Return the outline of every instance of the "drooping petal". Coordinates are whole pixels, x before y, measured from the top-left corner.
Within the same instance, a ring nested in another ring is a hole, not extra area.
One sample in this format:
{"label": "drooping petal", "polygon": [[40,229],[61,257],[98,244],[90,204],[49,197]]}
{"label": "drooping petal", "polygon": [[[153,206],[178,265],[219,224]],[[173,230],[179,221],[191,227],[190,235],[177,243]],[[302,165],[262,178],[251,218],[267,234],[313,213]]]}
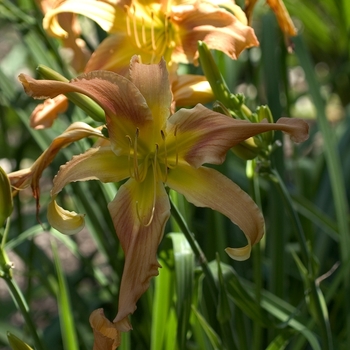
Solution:
{"label": "drooping petal", "polygon": [[150,279],[158,274],[159,265],[156,256],[158,246],[163,236],[165,226],[170,214],[170,207],[167,194],[161,181],[154,182],[153,172],[149,169],[146,179],[141,184],[130,178],[125,184],[121,186],[115,198],[108,206],[118,236],[125,254],[125,264],[120,288],[118,313],[114,321],[118,325],[118,329],[122,331],[127,331],[131,329],[128,319],[128,315],[134,312],[136,308],[136,303],[140,296],[149,288]]}
{"label": "drooping petal", "polygon": [[251,123],[246,121],[238,120],[210,110],[201,105],[197,105],[192,109],[181,109],[174,114],[168,119],[167,128],[167,144],[168,158],[177,156],[179,160],[183,159],[194,167],[198,167],[205,163],[218,164],[222,163],[228,150],[239,143],[247,139],[260,133],[272,130],[280,130],[289,134],[294,142],[302,142],[308,138],[308,124],[302,120],[289,118],[280,118],[277,123]]}
{"label": "drooping petal", "polygon": [[47,212],[47,217],[48,221],[52,227],[56,229],[62,233],[68,235],[73,235],[81,231],[84,227],[85,223],[83,214],[79,214],[73,211],[68,211],[64,209],[58,205],[54,198],[48,205]]}
{"label": "drooping petal", "polygon": [[120,23],[120,21],[124,15],[122,7],[115,6],[110,1],[98,0],[100,1],[90,0],[67,0],[58,2],[56,7],[48,11],[44,17],[43,24],[44,29],[51,35],[62,38],[66,38],[68,34],[61,26],[58,20],[57,15],[61,13],[69,12],[83,15],[91,19],[100,25],[103,30],[109,32],[117,29],[125,23]]}
{"label": "drooping petal", "polygon": [[51,127],[53,123],[58,116],[59,113],[65,112],[68,107],[68,101],[66,96],[62,95],[55,96],[55,98],[46,100],[35,108],[30,117],[30,125],[32,128],[37,130]]}
{"label": "drooping petal", "polygon": [[50,97],[51,98],[63,93],[78,92],[83,94],[91,98],[103,108],[106,114],[107,124],[109,135],[114,151],[118,154],[122,154],[129,153],[129,142],[125,135],[134,135],[137,128],[141,128],[146,124],[152,120],[152,115],[143,96],[134,84],[129,80],[124,77],[112,72],[104,71],[94,71],[82,75],[68,83],[64,82],[48,80],[36,80],[24,74],[19,75],[19,79],[23,85],[26,92],[29,96],[41,99]]}
{"label": "drooping petal", "polygon": [[55,200],[57,194],[61,191],[63,187],[69,183],[78,181],[99,180],[102,182],[117,182],[129,177],[129,161],[128,157],[124,156],[117,157],[110,147],[101,147],[97,148],[92,148],[80,155],[73,157],[71,160],[61,167],[53,182],[53,187],[51,191],[51,195],[54,200],[49,204],[47,217],[50,224],[59,231],[65,234],[73,234],[79,232],[84,226],[84,219],[83,215],[68,211],[59,206]]}
{"label": "drooping petal", "polygon": [[228,11],[206,3],[198,3],[198,6],[193,6],[185,5],[174,7],[172,11],[173,17],[173,22],[180,27],[181,45],[175,48],[172,59],[177,62],[192,62],[193,57],[195,60],[198,58],[197,43],[200,40],[206,43],[210,49],[216,49],[225,53],[235,60],[244,49],[254,46],[258,46],[258,41],[252,28],[243,24]]}
{"label": "drooping petal", "polygon": [[[161,138],[160,130],[164,130],[166,122],[170,114],[170,107],[172,100],[172,94],[170,89],[170,85],[166,63],[163,58],[158,64],[144,64],[140,63],[138,57],[134,55],[130,65],[130,78],[131,80],[139,90],[144,97],[152,113],[153,119],[153,123],[151,132],[156,133],[155,135],[146,135],[146,143],[150,143],[154,144],[160,142]],[[149,81],[151,76],[152,82]]]}
{"label": "drooping petal", "polygon": [[276,16],[279,25],[281,29],[286,35],[293,36],[297,35],[297,31],[284,4],[282,0],[267,0],[268,5],[269,5],[274,12]]}
{"label": "drooping petal", "polygon": [[37,215],[39,210],[39,202],[40,192],[39,181],[44,170],[50,164],[61,149],[76,141],[86,137],[94,136],[95,137],[104,138],[104,136],[98,128],[93,128],[87,124],[82,122],[76,122],[71,125],[60,135],[55,138],[50,145],[33,164],[30,168],[14,172],[9,174],[11,185],[15,190],[22,190],[31,184],[33,195],[37,202]]}
{"label": "drooping petal", "polygon": [[220,212],[226,216],[243,231],[247,239],[248,243],[245,247],[237,248],[227,248],[227,252],[234,260],[244,260],[249,258],[252,245],[256,244],[262,237],[264,233],[264,219],[259,209],[253,200],[235,184],[229,179],[220,173],[213,169],[202,167],[196,169],[190,166],[180,164],[177,168],[170,170],[168,176],[166,184],[174,190],[184,195],[188,201],[199,207],[207,207]]}
{"label": "drooping petal", "polygon": [[121,337],[120,333],[117,329],[115,324],[109,321],[104,315],[103,309],[96,309],[90,314],[89,321],[94,333],[94,345],[93,350],[115,350],[121,343]]}

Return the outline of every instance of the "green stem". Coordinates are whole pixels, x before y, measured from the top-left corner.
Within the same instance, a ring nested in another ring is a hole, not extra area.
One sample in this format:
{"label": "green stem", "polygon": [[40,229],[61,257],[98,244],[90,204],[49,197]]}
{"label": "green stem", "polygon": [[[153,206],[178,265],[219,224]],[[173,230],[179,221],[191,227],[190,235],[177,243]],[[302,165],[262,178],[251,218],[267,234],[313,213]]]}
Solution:
{"label": "green stem", "polygon": [[36,327],[31,317],[28,306],[21,291],[18,286],[15,280],[14,280],[9,276],[7,275],[2,277],[5,280],[14,300],[22,314],[29,331],[33,339],[35,346],[37,350],[44,350],[45,348],[42,343],[39,337],[37,332]]}
{"label": "green stem", "polygon": [[0,251],[0,277],[4,279],[11,293],[13,299],[23,316],[26,324],[31,334],[37,350],[43,350],[45,349],[39,337],[34,323],[29,312],[29,308],[23,295],[16,282],[12,277],[12,264],[8,258],[5,249],[5,245],[9,228],[10,222],[9,218],[6,223],[5,231],[1,238]]}
{"label": "green stem", "polygon": [[[170,197],[171,209],[171,213],[173,217],[184,234],[200,264],[208,284],[211,296],[215,306],[216,308],[218,304],[218,289],[213,275],[205,255],[198,244],[183,217]],[[236,349],[235,339],[234,339],[232,330],[230,326],[230,322],[221,322],[220,326],[224,341],[228,349]]]}
{"label": "green stem", "polygon": [[315,280],[312,263],[312,258],[308,248],[303,229],[297,213],[294,208],[292,202],[291,197],[277,171],[273,169],[270,169],[270,179],[279,191],[283,199],[289,216],[291,220],[292,227],[297,236],[301,250],[302,258],[304,264],[307,268],[308,272],[308,281],[310,285],[310,296],[314,304],[318,323],[321,329],[320,333],[322,340],[324,350],[333,350],[332,336],[328,319],[328,312],[321,300],[320,292],[321,292]]}
{"label": "green stem", "polygon": [[191,247],[201,266],[203,270],[204,274],[208,281],[208,283],[212,297],[216,305],[218,298],[218,293],[213,275],[209,267],[208,262],[205,255],[201,249],[198,243],[195,239],[193,234],[190,230],[182,215],[175,204],[170,197],[171,209],[171,213],[173,217],[177,223],[179,227],[184,234]]}
{"label": "green stem", "polygon": [[[252,254],[253,262],[253,271],[255,286],[255,296],[257,304],[261,308],[262,275],[262,262],[261,245],[259,241],[253,248],[254,253]],[[262,207],[261,202],[260,190],[259,183],[259,178],[255,170],[256,162],[253,158],[253,160],[247,161],[246,170],[247,177],[250,181],[251,193],[250,193],[253,199],[260,208]],[[256,321],[253,326],[253,342],[252,349],[260,349],[263,342],[262,337],[262,333],[263,329]]]}

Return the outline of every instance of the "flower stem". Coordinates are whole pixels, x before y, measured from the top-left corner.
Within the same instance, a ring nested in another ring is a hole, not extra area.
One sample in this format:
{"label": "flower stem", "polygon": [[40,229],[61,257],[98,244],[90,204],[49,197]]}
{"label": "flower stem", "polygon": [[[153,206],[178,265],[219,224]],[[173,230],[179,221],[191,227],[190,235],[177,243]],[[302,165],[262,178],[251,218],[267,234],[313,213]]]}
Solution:
{"label": "flower stem", "polygon": [[209,267],[208,262],[205,255],[201,249],[193,234],[190,230],[182,215],[175,204],[170,197],[171,209],[171,213],[173,217],[184,234],[191,247],[201,266],[204,274],[208,281],[208,284],[210,289],[211,295],[216,305],[218,299],[217,296],[218,294],[215,281],[212,273]]}
{"label": "flower stem", "polygon": [[[253,260],[253,271],[255,287],[255,296],[257,304],[261,309],[261,302],[262,280],[262,263],[261,244],[259,241],[253,248],[253,252],[252,256]],[[246,175],[250,182],[251,191],[250,192],[251,196],[260,209],[262,207],[261,202],[260,190],[259,183],[259,178],[257,172],[255,172],[256,162],[255,158],[252,160],[248,160],[246,166]],[[263,330],[261,326],[255,321],[253,329],[253,342],[252,349],[260,349],[262,342]]]}
{"label": "flower stem", "polygon": [[45,348],[42,343],[39,337],[34,323],[29,312],[29,308],[23,295],[15,280],[13,279],[12,274],[12,264],[9,259],[6,253],[5,248],[5,242],[9,226],[9,220],[7,220],[7,224],[6,226],[4,235],[0,235],[1,239],[0,250],[0,277],[4,279],[11,293],[13,299],[18,308],[21,312],[30,333],[34,342],[35,346],[37,350],[44,350]]}

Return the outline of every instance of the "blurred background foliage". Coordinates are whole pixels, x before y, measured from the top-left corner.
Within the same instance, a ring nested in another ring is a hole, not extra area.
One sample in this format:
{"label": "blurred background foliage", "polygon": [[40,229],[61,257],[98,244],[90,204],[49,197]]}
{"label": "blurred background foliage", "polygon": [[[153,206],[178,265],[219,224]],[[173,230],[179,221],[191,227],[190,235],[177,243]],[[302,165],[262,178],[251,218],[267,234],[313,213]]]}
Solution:
{"label": "blurred background foliage", "polygon": [[[275,119],[284,116],[307,119],[310,125],[310,139],[297,147],[277,134],[283,145],[272,154],[271,162],[282,180],[276,182],[253,162],[245,162],[230,152],[220,170],[236,182],[261,205],[266,221],[266,235],[247,262],[233,262],[224,254],[224,247],[244,244],[244,238],[240,231],[225,218],[212,210],[194,208],[178,196],[172,196],[180,215],[172,217],[159,251],[160,262],[163,268],[138,303],[138,308],[132,317],[133,331],[124,335],[121,349],[348,349],[350,342],[349,274],[350,264],[349,214],[348,210],[350,165],[349,150],[350,136],[349,111],[350,95],[350,4],[348,0],[284,0],[298,31],[298,37],[288,39],[284,37],[271,10],[264,1],[258,1],[252,22],[261,46],[245,51],[236,62],[217,52],[213,53],[219,68],[232,92],[245,94],[247,105],[253,110],[259,105],[268,104]],[[40,215],[41,225],[36,220],[34,200],[29,189],[15,197],[5,250],[14,264],[13,277],[23,294],[40,340],[36,342],[12,297],[5,280],[0,278],[0,349],[9,349],[7,331],[39,349],[91,349],[93,338],[88,319],[92,310],[103,306],[107,317],[113,319],[117,309],[118,288],[124,260],[106,205],[115,195],[117,184],[102,185],[93,181],[68,185],[61,195],[64,206],[86,214],[86,229],[75,236],[64,236],[48,226],[45,213],[52,179],[61,164],[86,149],[90,141],[85,139],[63,150],[45,172],[41,182],[42,190]],[[0,0],[0,165],[7,172],[28,167],[72,121],[82,120],[95,123],[73,104],[48,130],[34,130],[29,127],[29,116],[38,102],[26,96],[17,80],[18,74],[24,72],[36,77],[37,64],[43,64],[56,70],[68,78],[76,74],[69,64],[69,53],[61,49],[59,41],[46,35],[42,27],[42,14],[32,0]],[[93,50],[106,34],[96,25],[82,17],[83,36]],[[200,264],[183,234],[186,229],[192,232],[209,262],[206,266]],[[299,235],[303,236],[308,249],[303,253]],[[189,67],[195,73],[199,68]],[[211,273],[203,273],[207,267]],[[243,1],[236,2],[243,7]]]}

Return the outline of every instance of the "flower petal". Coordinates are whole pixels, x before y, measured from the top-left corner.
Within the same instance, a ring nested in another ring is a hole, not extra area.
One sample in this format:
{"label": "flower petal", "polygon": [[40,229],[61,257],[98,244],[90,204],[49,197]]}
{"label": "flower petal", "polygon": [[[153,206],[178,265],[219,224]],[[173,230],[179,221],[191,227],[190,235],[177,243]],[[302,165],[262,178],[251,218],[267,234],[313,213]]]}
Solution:
{"label": "flower petal", "polygon": [[179,161],[184,160],[193,166],[198,167],[205,163],[218,164],[222,163],[228,150],[239,143],[257,134],[272,130],[280,130],[289,133],[293,141],[298,142],[302,142],[308,138],[308,124],[302,120],[289,118],[280,118],[277,123],[251,123],[246,121],[238,120],[210,110],[201,105],[197,105],[192,109],[181,109],[174,114],[168,119],[167,128],[167,144],[168,158],[177,156]]}
{"label": "flower petal", "polygon": [[73,142],[89,136],[104,138],[104,136],[98,128],[93,128],[87,124],[82,122],[77,122],[72,124],[60,135],[55,138],[50,145],[33,164],[30,168],[14,172],[8,175],[12,186],[16,191],[21,190],[31,185],[32,189],[33,195],[37,202],[37,213],[38,215],[39,208],[40,190],[39,183],[42,173],[45,169],[53,160],[59,151]]}
{"label": "flower petal", "polygon": [[275,14],[277,18],[278,23],[282,31],[287,35],[291,36],[295,36],[297,35],[297,31],[284,4],[282,0],[267,0],[268,5],[269,5]]}
{"label": "flower petal", "polygon": [[30,127],[37,130],[51,127],[54,121],[58,116],[58,114],[66,111],[68,107],[68,101],[66,96],[62,95],[57,95],[55,98],[46,100],[35,108],[30,117]]}
{"label": "flower petal", "polygon": [[173,22],[177,24],[180,28],[182,45],[177,47],[172,55],[175,62],[187,61],[191,62],[193,57],[198,59],[197,44],[198,40],[204,41],[210,49],[216,49],[225,53],[235,60],[244,49],[254,46],[258,46],[258,41],[252,28],[243,24],[229,12],[216,6],[211,5],[207,3],[198,3],[197,6],[182,5],[173,8]]}
{"label": "flower petal", "polygon": [[22,83],[27,94],[35,98],[52,98],[62,93],[77,92],[81,93],[91,98],[103,108],[106,114],[107,124],[110,139],[114,150],[116,154],[129,153],[130,142],[125,136],[135,134],[137,128],[141,128],[152,120],[152,115],[143,96],[135,85],[130,81],[124,77],[112,72],[104,71],[94,71],[82,75],[68,83],[64,82],[47,80],[36,80],[24,74],[19,75],[19,79]]}
{"label": "flower petal", "polygon": [[93,350],[115,350],[121,343],[121,336],[119,331],[117,330],[116,325],[109,321],[104,315],[103,309],[100,308],[93,311],[90,316],[89,319],[90,324],[93,330],[94,336],[94,345]]}
{"label": "flower petal", "polygon": [[172,83],[172,90],[174,95],[174,99],[177,107],[193,106],[199,103],[205,104],[210,102],[214,100],[214,95],[209,83],[205,76],[188,74],[184,74],[178,76]]}
{"label": "flower petal", "polygon": [[[96,70],[105,70],[112,71],[119,74],[126,76],[129,72],[130,60],[133,55],[138,54],[142,54],[137,49],[130,45],[129,38],[126,34],[122,33],[115,33],[117,34],[110,35],[100,43],[92,55],[87,64],[85,68],[85,72],[88,72]],[[144,56],[142,57],[142,58],[145,63]]]}
{"label": "flower petal", "polygon": [[125,254],[125,264],[120,288],[118,313],[114,321],[118,324],[119,330],[124,331],[130,330],[130,326],[128,322],[128,315],[132,313],[136,310],[136,303],[140,296],[149,288],[150,279],[154,276],[158,275],[158,269],[160,266],[156,258],[157,248],[163,236],[165,226],[170,214],[170,207],[167,194],[161,181],[154,182],[153,171],[149,170],[146,179],[141,184],[132,179],[128,180],[125,184],[121,186],[115,198],[108,206],[118,236]]}
{"label": "flower petal", "polygon": [[83,215],[68,211],[58,206],[55,200],[56,196],[63,188],[67,184],[72,182],[81,181],[93,180],[97,179],[103,182],[117,182],[124,179],[129,176],[129,161],[128,157],[117,157],[109,147],[102,147],[98,148],[92,148],[80,155],[73,157],[72,160],[63,165],[54,179],[51,194],[53,201],[49,204],[48,209],[47,217],[50,224],[59,231],[65,234],[73,234],[79,232],[84,226],[84,220]]}
{"label": "flower petal", "polygon": [[58,6],[48,11],[44,17],[43,24],[44,29],[51,35],[62,38],[66,38],[68,34],[61,26],[58,20],[57,15],[61,13],[69,12],[83,15],[91,19],[100,25],[102,29],[108,32],[117,29],[119,20],[119,26],[121,25],[120,20],[124,15],[122,8],[115,6],[109,1],[105,1],[101,0],[97,1],[93,0],[67,0],[58,2]]}
{"label": "flower petal", "polygon": [[68,235],[72,235],[77,233],[81,231],[84,227],[85,223],[83,214],[78,214],[75,212],[68,211],[64,209],[57,204],[55,200],[53,200],[48,204],[47,213],[47,218],[51,226],[59,231],[64,234]]}
{"label": "flower petal", "polygon": [[129,160],[127,156],[116,156],[110,147],[100,147],[96,148],[91,148],[84,153],[73,157],[70,161],[60,167],[60,169],[53,182],[53,187],[51,191],[52,196],[56,196],[63,188],[63,187],[69,183],[78,181],[99,180],[104,183],[111,182],[118,182],[130,176],[129,167]]}
{"label": "flower petal", "polygon": [[190,166],[180,165],[176,168],[170,170],[168,176],[166,184],[174,190],[184,195],[188,201],[199,207],[207,207],[220,212],[226,216],[243,231],[247,239],[248,243],[245,247],[239,248],[227,248],[227,251],[231,258],[238,260],[244,260],[249,258],[252,244],[253,245],[260,241],[264,233],[264,219],[258,207],[252,199],[234,183],[229,179],[220,173],[213,169],[202,167],[195,169]]}
{"label": "flower petal", "polygon": [[[172,100],[172,94],[170,89],[170,85],[166,63],[163,58],[158,64],[141,64],[137,56],[134,56],[131,61],[130,68],[130,76],[131,80],[139,90],[144,97],[152,113],[153,119],[153,124],[150,131],[156,133],[156,135],[146,135],[149,140],[150,136],[152,138],[145,143],[151,142],[152,144],[159,143],[161,140],[160,130],[164,130],[166,122],[170,114],[170,108]],[[150,78],[152,79],[152,83],[150,83]]]}

